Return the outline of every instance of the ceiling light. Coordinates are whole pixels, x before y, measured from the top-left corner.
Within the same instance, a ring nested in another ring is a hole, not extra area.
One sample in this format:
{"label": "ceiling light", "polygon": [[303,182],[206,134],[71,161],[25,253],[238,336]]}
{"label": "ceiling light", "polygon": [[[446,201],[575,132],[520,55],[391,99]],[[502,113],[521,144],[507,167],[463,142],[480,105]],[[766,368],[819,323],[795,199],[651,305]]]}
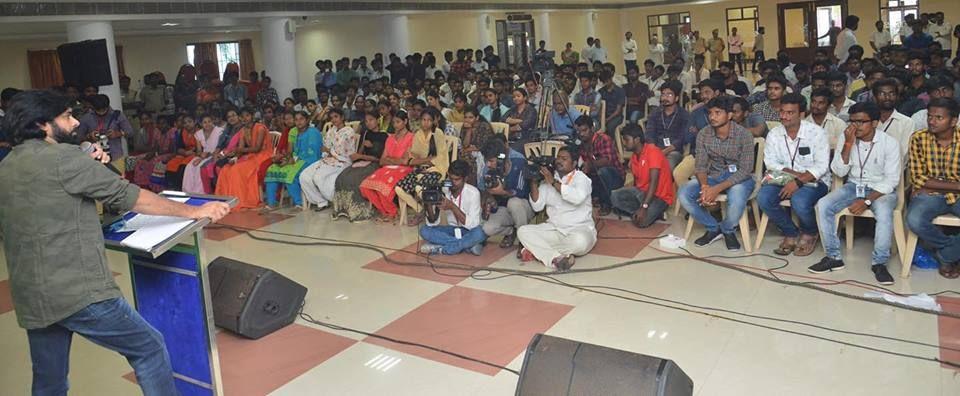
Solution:
{"label": "ceiling light", "polygon": [[178,26],[179,24],[180,23],[176,23],[166,22],[168,23],[164,23],[160,26],[167,27]]}

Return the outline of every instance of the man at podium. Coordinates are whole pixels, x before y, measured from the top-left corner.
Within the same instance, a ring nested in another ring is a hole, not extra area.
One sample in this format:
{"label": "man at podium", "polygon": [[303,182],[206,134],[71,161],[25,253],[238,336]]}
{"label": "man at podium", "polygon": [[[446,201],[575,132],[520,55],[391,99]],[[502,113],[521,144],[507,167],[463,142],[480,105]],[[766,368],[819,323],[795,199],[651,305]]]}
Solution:
{"label": "man at podium", "polygon": [[70,344],[74,333],[125,356],[135,370],[138,383],[145,395],[177,395],[168,353],[162,336],[135,311],[122,296],[108,265],[100,223],[95,204],[98,200],[107,208],[122,212],[132,210],[142,214],[171,216],[218,221],[230,211],[227,203],[215,202],[194,206],[174,202],[128,183],[104,166],[111,158],[95,145],[83,151],[76,146],[78,139],[74,130],[79,124],[72,113],[69,98],[53,92],[33,90],[17,94],[8,108],[3,126],[15,147],[0,166],[0,220],[14,306],[19,325],[27,330],[33,367],[33,395],[66,395]]}

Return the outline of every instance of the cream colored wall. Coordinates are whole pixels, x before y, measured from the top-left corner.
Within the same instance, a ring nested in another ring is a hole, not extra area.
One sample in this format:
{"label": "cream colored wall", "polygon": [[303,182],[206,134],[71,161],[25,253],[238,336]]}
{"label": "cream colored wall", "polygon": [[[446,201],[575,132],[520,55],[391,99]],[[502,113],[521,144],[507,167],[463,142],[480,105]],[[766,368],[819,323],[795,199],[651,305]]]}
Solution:
{"label": "cream colored wall", "polygon": [[[178,68],[188,60],[185,47],[189,42],[230,41],[248,38],[252,39],[255,65],[262,65],[259,43],[259,32],[242,33],[136,37],[137,36],[121,36],[116,39],[117,44],[123,47],[126,74],[132,77],[134,88],[143,75],[158,70],[163,72],[169,82],[173,84]],[[30,88],[29,69],[27,63],[27,50],[54,49],[67,40],[0,40],[0,52],[8,55],[0,64],[0,87],[9,87]]]}
{"label": "cream colored wall", "polygon": [[[595,24],[596,37],[601,38],[612,62],[622,71],[622,55],[618,47],[624,31],[632,31],[640,46],[640,59],[646,59],[647,16],[675,12],[690,12],[693,28],[708,38],[712,29],[726,30],[725,8],[757,5],[761,24],[767,28],[766,48],[768,56],[773,57],[779,48],[777,21],[777,4],[796,0],[778,0],[758,3],[752,0],[731,0],[702,4],[685,4],[598,12]],[[303,26],[298,29],[296,47],[300,86],[313,88],[314,62],[318,59],[331,59],[345,56],[352,57],[390,51],[383,46],[384,29],[378,16],[340,16],[320,19],[320,23]],[[126,72],[136,80],[149,72],[159,69],[172,81],[179,66],[186,62],[185,44],[193,42],[252,39],[256,65],[262,67],[259,32],[138,37],[119,36],[116,42],[124,47]],[[421,52],[432,51],[441,59],[444,50],[477,47],[481,41],[477,31],[477,12],[414,14],[409,16],[410,50]],[[27,65],[26,50],[54,49],[62,40],[0,40],[0,51],[6,55],[0,66],[0,87],[29,87],[29,71]],[[572,42],[578,52],[585,46],[586,30],[586,11],[557,11],[550,13],[550,41],[547,47],[562,52],[565,42]],[[857,32],[858,42],[868,43],[873,23],[880,16],[876,0],[849,0],[849,13],[860,16],[862,28]],[[960,7],[956,7],[956,0],[921,0],[922,12],[945,11],[948,23],[960,23]],[[491,23],[488,30],[488,41],[495,45],[495,24]],[[490,13],[491,20],[504,19],[505,13]],[[869,45],[865,45],[869,57]]]}

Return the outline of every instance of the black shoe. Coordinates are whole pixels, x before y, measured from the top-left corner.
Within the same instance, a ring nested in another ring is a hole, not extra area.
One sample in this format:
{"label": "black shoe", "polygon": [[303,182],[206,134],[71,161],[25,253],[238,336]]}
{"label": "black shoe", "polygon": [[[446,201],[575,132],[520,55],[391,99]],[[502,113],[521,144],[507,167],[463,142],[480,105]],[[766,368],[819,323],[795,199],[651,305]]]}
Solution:
{"label": "black shoe", "polygon": [[833,271],[840,270],[845,267],[844,261],[840,260],[833,259],[829,257],[825,257],[817,263],[807,268],[809,272],[818,274]]}
{"label": "black shoe", "polygon": [[708,245],[718,240],[722,237],[721,233],[718,231],[707,231],[701,237],[694,241],[695,245],[699,247],[703,247]]}
{"label": "black shoe", "polygon": [[877,282],[882,285],[890,285],[894,284],[894,280],[892,276],[888,271],[885,265],[880,264],[872,265],[872,270],[875,276]]}
{"label": "black shoe", "polygon": [[735,233],[724,233],[723,238],[726,246],[729,251],[737,251],[741,249],[741,245],[739,242]]}

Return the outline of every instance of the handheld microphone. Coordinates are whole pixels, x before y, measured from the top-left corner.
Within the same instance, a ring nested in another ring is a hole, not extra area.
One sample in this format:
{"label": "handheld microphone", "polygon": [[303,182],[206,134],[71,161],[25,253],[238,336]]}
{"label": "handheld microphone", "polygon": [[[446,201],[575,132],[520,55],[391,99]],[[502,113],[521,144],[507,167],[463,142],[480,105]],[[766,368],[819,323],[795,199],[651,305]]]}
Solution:
{"label": "handheld microphone", "polygon": [[[94,145],[88,141],[84,141],[79,146],[82,151],[86,154],[90,154],[94,153],[96,149]],[[110,170],[118,175],[122,176],[122,172],[109,163],[103,164]],[[99,161],[99,158],[95,158],[95,160]]]}

